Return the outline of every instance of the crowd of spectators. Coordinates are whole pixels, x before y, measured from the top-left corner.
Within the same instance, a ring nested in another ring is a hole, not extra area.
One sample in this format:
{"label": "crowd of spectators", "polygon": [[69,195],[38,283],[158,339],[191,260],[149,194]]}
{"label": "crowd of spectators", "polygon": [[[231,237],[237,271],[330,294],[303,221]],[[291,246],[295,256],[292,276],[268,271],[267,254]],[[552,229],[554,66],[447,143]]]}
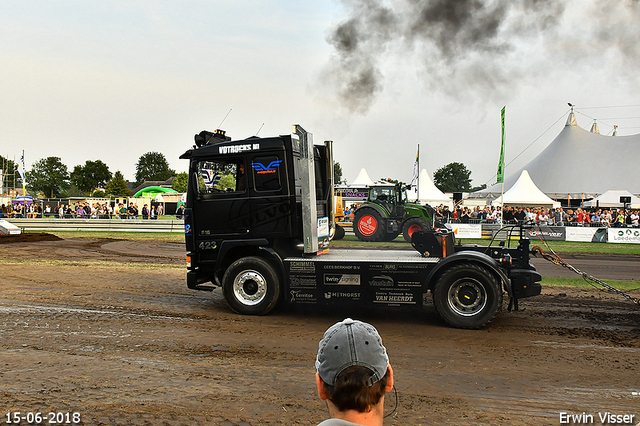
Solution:
{"label": "crowd of spectators", "polygon": [[488,206],[482,207],[467,207],[459,206],[451,210],[446,206],[441,205],[436,208],[436,219],[446,223],[498,223],[513,224],[520,222],[536,223],[541,225],[558,226],[632,227],[639,227],[640,214],[638,210],[632,209],[605,209],[563,208],[517,207],[505,206],[504,211],[499,207]]}
{"label": "crowd of spectators", "polygon": [[[637,209],[603,209],[567,208],[517,207],[505,206],[504,210],[500,207],[491,206],[475,207],[458,206],[453,209],[441,204],[435,208],[436,212],[436,219],[442,223],[469,223],[473,224],[492,223],[515,224],[521,222],[536,223],[541,225],[558,226],[625,227],[639,227],[640,213]],[[357,205],[352,205],[344,209],[344,221],[352,222]]]}
{"label": "crowd of spectators", "polygon": [[96,202],[92,204],[85,202],[79,203],[63,204],[53,207],[47,204],[43,207],[40,203],[18,204],[2,204],[0,207],[0,218],[51,218],[110,219],[114,218],[127,219],[156,219],[164,214],[164,206],[161,204],[148,206],[146,203],[140,210],[133,202],[128,205],[122,203],[112,206],[107,203],[102,203]]}

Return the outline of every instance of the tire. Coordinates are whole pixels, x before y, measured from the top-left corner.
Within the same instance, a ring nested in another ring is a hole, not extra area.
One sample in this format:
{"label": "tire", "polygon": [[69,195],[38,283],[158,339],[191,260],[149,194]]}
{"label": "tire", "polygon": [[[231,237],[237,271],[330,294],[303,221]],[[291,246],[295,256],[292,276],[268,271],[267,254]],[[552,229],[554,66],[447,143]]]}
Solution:
{"label": "tire", "polygon": [[280,298],[280,279],[274,268],[266,261],[259,257],[244,257],[233,262],[225,272],[222,280],[223,294],[228,305],[235,312],[247,315],[264,315],[273,310]]}
{"label": "tire", "polygon": [[354,216],[353,230],[355,234],[361,241],[370,242],[375,242],[384,241],[386,234],[386,222],[377,211],[371,208],[358,209]]}
{"label": "tire", "polygon": [[431,226],[424,220],[420,218],[414,217],[416,218],[411,218],[406,220],[403,225],[403,234],[405,242],[411,242],[411,239],[414,232],[419,231],[426,231],[431,229]]}
{"label": "tire", "polygon": [[492,273],[485,268],[476,264],[464,263],[452,266],[440,276],[433,289],[433,298],[434,304],[440,316],[450,325],[457,328],[478,329],[489,323],[496,315],[502,305],[503,297],[502,288]]}
{"label": "tire", "polygon": [[336,224],[335,227],[335,231],[334,235],[333,240],[340,240],[344,238],[345,234],[345,229],[341,226]]}

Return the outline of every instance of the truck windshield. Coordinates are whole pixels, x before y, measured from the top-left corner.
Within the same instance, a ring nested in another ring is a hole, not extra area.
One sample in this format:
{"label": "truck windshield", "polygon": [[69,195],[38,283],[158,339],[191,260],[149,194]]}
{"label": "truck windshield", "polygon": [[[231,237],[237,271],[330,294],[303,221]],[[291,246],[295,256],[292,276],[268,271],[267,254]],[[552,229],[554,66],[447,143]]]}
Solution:
{"label": "truck windshield", "polygon": [[201,161],[196,164],[197,184],[197,190],[199,194],[209,194],[233,192],[244,192],[246,188],[246,178],[245,174],[244,161],[240,159],[235,160],[213,161]]}

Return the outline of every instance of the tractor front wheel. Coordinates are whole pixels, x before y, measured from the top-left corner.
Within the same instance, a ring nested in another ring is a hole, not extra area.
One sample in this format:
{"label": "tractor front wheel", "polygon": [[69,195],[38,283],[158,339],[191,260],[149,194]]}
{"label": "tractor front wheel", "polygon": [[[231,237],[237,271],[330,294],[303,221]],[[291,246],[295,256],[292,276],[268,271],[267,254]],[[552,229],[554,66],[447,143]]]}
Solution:
{"label": "tractor front wheel", "polygon": [[370,208],[366,208],[357,210],[354,216],[353,230],[355,234],[361,241],[374,242],[384,241],[386,234],[386,222],[377,211]]}

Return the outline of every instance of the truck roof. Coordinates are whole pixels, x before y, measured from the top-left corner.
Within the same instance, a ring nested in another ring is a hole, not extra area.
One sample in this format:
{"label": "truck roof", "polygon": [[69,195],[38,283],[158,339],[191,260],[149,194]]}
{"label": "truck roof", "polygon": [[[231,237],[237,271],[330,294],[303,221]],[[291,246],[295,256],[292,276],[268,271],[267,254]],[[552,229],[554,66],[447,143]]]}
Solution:
{"label": "truck roof", "polygon": [[[207,157],[219,155],[236,154],[247,152],[252,152],[276,150],[281,150],[285,149],[286,139],[291,139],[291,135],[283,135],[278,137],[259,138],[254,136],[243,140],[227,141],[205,145],[197,148],[195,147],[187,151],[178,158],[185,159],[203,157]],[[297,144],[292,144],[293,148],[297,151]]]}

